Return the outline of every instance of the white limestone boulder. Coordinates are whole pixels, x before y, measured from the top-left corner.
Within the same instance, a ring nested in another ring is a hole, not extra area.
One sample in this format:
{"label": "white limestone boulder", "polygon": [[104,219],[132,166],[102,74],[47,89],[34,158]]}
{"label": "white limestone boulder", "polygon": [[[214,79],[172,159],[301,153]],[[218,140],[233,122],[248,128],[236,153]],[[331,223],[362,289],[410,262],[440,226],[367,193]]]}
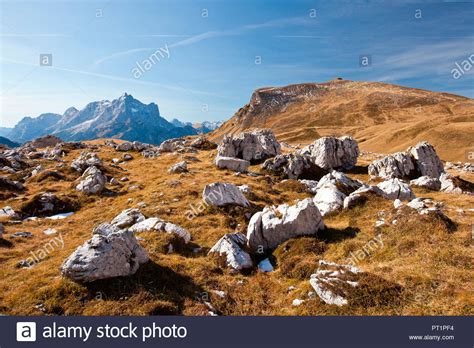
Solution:
{"label": "white limestone boulder", "polygon": [[429,142],[423,141],[413,147],[409,148],[408,151],[414,159],[417,167],[417,169],[421,176],[427,176],[433,178],[438,178],[444,171],[444,167],[433,146]]}
{"label": "white limestone boulder", "polygon": [[311,285],[321,300],[328,304],[340,306],[347,305],[348,303],[347,297],[349,292],[355,287],[359,286],[359,280],[362,270],[356,267],[348,265],[341,265],[331,262],[320,260],[319,263],[319,268],[316,273],[311,275],[310,280]]}
{"label": "white limestone boulder", "polygon": [[264,210],[253,215],[250,220],[247,231],[248,246],[252,252],[260,253],[268,251],[276,247],[280,244],[289,239],[305,235],[314,235],[319,231],[325,228],[320,212],[312,200],[310,198],[298,201],[295,205],[291,206],[284,204],[277,207],[273,206],[264,208]]}
{"label": "white limestone boulder", "polygon": [[272,174],[277,175],[283,178],[291,179],[306,178],[318,178],[327,173],[327,170],[321,168],[314,164],[312,158],[308,155],[295,154],[292,153],[286,154],[277,155],[276,157],[268,159],[262,164],[262,169]]}
{"label": "white limestone boulder", "polygon": [[387,156],[375,161],[369,165],[368,170],[369,175],[373,177],[379,177],[384,179],[399,178],[404,178],[408,177],[413,176],[416,170],[414,162],[412,158],[409,154],[403,152],[399,152]]}
{"label": "white limestone boulder", "polygon": [[319,167],[327,170],[336,169],[350,169],[356,165],[359,154],[358,142],[349,136],[344,136],[339,138],[335,137],[323,137],[317,140],[300,151],[300,154],[311,156],[313,163]]}
{"label": "white limestone boulder", "polygon": [[61,271],[63,275],[75,281],[87,283],[102,279],[105,279],[122,276],[129,276],[134,274],[142,264],[148,262],[149,258],[147,252],[138,243],[132,232],[124,231],[104,235],[94,234],[92,238],[76,249],[63,263],[61,267]]}
{"label": "white limestone boulder", "polygon": [[102,167],[102,162],[100,158],[94,153],[84,152],[82,152],[79,157],[72,162],[70,166],[80,173],[82,173],[88,168],[92,166],[98,167]]}
{"label": "white limestone boulder", "polygon": [[249,254],[245,249],[246,247],[247,239],[245,235],[241,233],[231,233],[223,236],[210,250],[208,254],[211,255],[217,255],[225,258],[225,266],[233,269],[239,271],[244,269],[253,268],[253,262]]}
{"label": "white limestone boulder", "polygon": [[97,194],[101,193],[104,189],[107,182],[106,176],[102,174],[101,170],[94,166],[92,166],[87,169],[83,173],[81,178],[81,182],[76,186],[76,190],[86,194]]}
{"label": "white limestone boulder", "polygon": [[218,156],[231,157],[238,158],[252,162],[259,162],[271,157],[281,154],[281,147],[274,134],[270,129],[261,129],[259,130],[254,130],[250,132],[245,132],[235,135],[226,135],[221,143],[218,147]]}
{"label": "white limestone boulder", "polygon": [[408,184],[397,178],[393,178],[382,182],[377,185],[378,188],[383,191],[384,197],[391,200],[399,199],[402,201],[407,201],[416,198],[415,195]]}
{"label": "white limestone boulder", "polygon": [[250,165],[249,161],[237,158],[230,157],[226,157],[218,155],[215,160],[215,163],[218,168],[223,169],[228,169],[237,172],[245,173]]}
{"label": "white limestone boulder", "polygon": [[236,205],[246,207],[250,206],[249,202],[236,185],[225,183],[211,183],[213,184],[206,185],[203,191],[203,200],[208,204],[214,206],[220,207],[228,205]]}

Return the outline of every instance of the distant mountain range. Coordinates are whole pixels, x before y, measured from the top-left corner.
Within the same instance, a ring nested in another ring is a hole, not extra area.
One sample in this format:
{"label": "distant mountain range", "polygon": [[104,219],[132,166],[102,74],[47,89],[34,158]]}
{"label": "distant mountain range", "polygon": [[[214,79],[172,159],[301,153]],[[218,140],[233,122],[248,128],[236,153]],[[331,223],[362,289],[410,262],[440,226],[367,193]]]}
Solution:
{"label": "distant mountain range", "polygon": [[110,101],[106,100],[92,102],[80,111],[73,107],[66,110],[63,115],[51,113],[46,113],[34,118],[30,117],[25,117],[12,129],[5,136],[14,141],[23,143],[45,135],[54,135],[66,141],[78,141],[102,138],[114,138],[132,141],[139,141],[154,144],[158,144],[168,139],[172,138],[206,133],[215,129],[223,122],[203,122],[199,127],[195,127],[190,123],[184,123],[175,119],[171,123],[160,115],[158,105],[154,103],[144,104],[125,92],[120,98]]}
{"label": "distant mountain range", "polygon": [[199,134],[203,134],[211,132],[215,130],[221,126],[224,122],[225,121],[205,121],[201,123],[182,122],[177,119],[175,119],[171,120],[171,122],[174,126],[179,127],[192,126]]}

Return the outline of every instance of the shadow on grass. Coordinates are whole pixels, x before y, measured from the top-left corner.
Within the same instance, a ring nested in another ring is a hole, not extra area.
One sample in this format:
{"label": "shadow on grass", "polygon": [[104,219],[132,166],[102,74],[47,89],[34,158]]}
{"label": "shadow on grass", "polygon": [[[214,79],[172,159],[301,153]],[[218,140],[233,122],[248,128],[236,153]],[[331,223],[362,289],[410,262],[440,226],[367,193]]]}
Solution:
{"label": "shadow on grass", "polygon": [[351,174],[368,174],[368,166],[365,166],[357,165],[352,168],[346,171],[346,173]]}
{"label": "shadow on grass", "polygon": [[326,229],[318,233],[318,238],[327,243],[333,243],[340,242],[346,239],[354,238],[360,231],[360,229],[355,227],[347,227],[344,229],[338,229],[326,227]]}
{"label": "shadow on grass", "polygon": [[12,248],[14,244],[10,241],[2,238],[0,238],[0,247],[5,248]]}
{"label": "shadow on grass", "polygon": [[97,281],[87,284],[87,287],[90,298],[94,298],[99,292],[106,300],[118,300],[142,292],[146,292],[151,296],[157,300],[162,300],[172,302],[175,306],[175,310],[170,312],[156,313],[154,314],[170,314],[177,315],[181,314],[184,308],[184,304],[187,299],[195,299],[196,295],[204,292],[203,288],[196,284],[190,277],[177,273],[170,268],[161,266],[150,260],[149,262],[141,266],[135,275],[128,277],[120,277],[104,280]]}

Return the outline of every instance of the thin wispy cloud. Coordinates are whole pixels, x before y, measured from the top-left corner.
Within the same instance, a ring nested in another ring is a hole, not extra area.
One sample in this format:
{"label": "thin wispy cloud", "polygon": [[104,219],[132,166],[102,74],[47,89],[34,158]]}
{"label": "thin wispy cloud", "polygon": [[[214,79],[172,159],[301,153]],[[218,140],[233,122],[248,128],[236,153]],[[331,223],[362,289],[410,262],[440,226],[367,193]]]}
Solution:
{"label": "thin wispy cloud", "polygon": [[[63,67],[53,66],[49,66],[48,69],[79,74],[89,76],[107,79],[109,80],[140,84],[145,85],[159,87],[174,91],[217,97],[221,97],[223,96],[214,93],[210,93],[200,90],[190,89],[174,85],[164,84],[148,81],[117,76],[113,75],[97,73],[88,71],[67,68]],[[0,61],[28,66],[39,66],[36,64],[0,57]]]}
{"label": "thin wispy cloud", "polygon": [[[283,18],[260,23],[244,25],[235,29],[210,31],[190,36],[185,39],[168,45],[171,48],[186,46],[207,40],[220,37],[240,35],[246,32],[261,29],[282,27],[286,26],[305,25],[313,24],[314,22],[302,17],[294,17],[290,18]],[[145,47],[143,48],[138,48],[120,51],[99,59],[94,62],[94,65],[99,65],[109,60],[125,56],[139,52],[144,52],[158,49],[156,48]],[[154,37],[154,35],[145,35],[142,37]],[[162,37],[168,37],[167,35]]]}

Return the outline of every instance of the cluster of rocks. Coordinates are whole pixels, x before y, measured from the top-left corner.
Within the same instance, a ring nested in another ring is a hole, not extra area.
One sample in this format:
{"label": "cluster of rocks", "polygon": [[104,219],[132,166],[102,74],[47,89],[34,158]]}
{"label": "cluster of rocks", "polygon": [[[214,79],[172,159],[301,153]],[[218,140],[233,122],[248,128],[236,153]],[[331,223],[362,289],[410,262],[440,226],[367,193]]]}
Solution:
{"label": "cluster of rocks", "polygon": [[183,228],[155,217],[147,218],[137,208],[131,208],[123,211],[108,223],[103,223],[93,228],[93,236],[71,254],[63,263],[61,267],[62,274],[72,280],[85,283],[108,278],[134,275],[141,265],[149,261],[149,257],[145,249],[139,245],[134,233],[149,231],[154,231],[173,234],[179,237],[187,244],[191,238],[190,233]]}
{"label": "cluster of rocks", "polygon": [[[408,148],[406,152],[400,152],[389,155],[375,161],[369,165],[368,170],[370,175],[375,178],[391,179],[395,178],[400,179],[411,179],[410,185],[430,190],[457,193],[472,193],[470,189],[464,190],[455,182],[463,181],[445,172],[445,169],[433,146],[425,141],[423,141],[412,147]],[[453,168],[452,163],[446,168]]]}
{"label": "cluster of rocks", "polygon": [[221,143],[218,147],[218,154],[215,160],[216,165],[220,168],[225,169],[229,169],[238,172],[246,172],[251,163],[258,163],[263,161],[268,158],[276,156],[281,153],[281,147],[272,131],[268,129],[259,129],[249,132],[245,132],[235,135],[226,135]]}

